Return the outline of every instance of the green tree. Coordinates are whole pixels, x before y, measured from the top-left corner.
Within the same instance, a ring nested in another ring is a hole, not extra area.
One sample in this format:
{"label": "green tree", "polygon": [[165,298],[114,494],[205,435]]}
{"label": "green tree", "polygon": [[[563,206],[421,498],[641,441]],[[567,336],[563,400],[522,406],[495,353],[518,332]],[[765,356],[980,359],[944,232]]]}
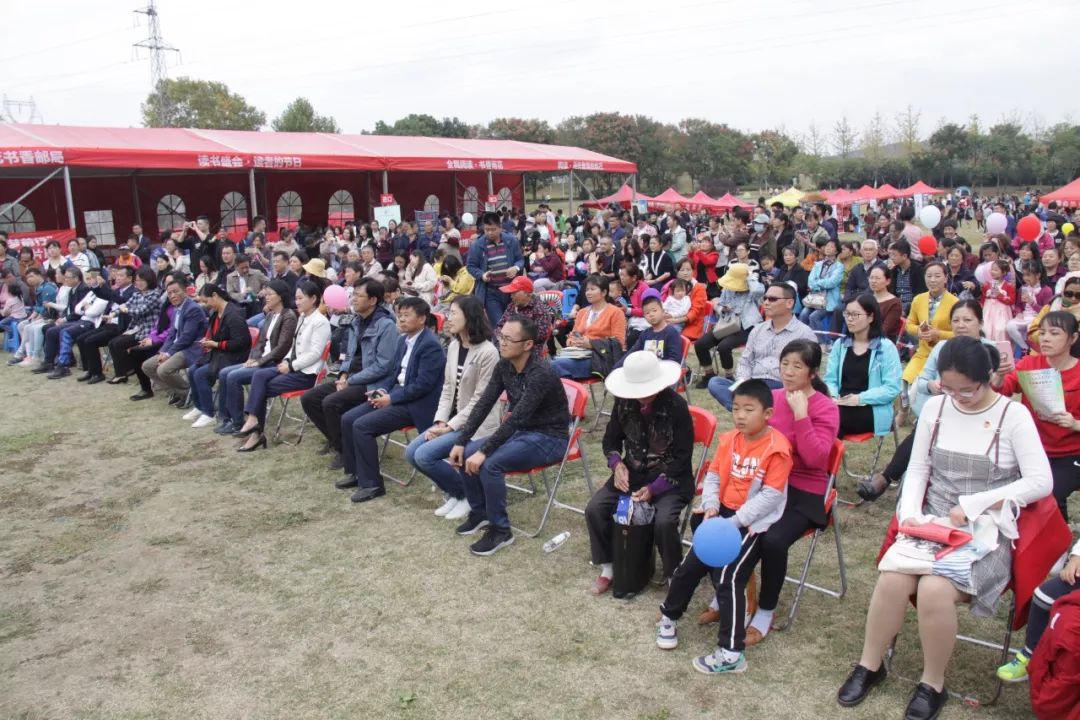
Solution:
{"label": "green tree", "polygon": [[928,154],[932,157],[934,165],[941,170],[940,182],[947,183],[950,188],[954,185],[954,176],[958,166],[971,157],[973,138],[963,127],[950,122],[939,127],[928,139]]}
{"label": "green tree", "polygon": [[142,105],[143,123],[145,127],[179,127],[209,129],[258,130],[266,123],[266,117],[264,113],[248,103],[242,96],[231,92],[224,83],[182,77],[174,79],[164,79]]}
{"label": "green tree", "polygon": [[376,123],[373,134],[384,135],[468,138],[474,136],[473,128],[456,117],[439,119],[427,114],[411,114],[390,124],[380,120]]}
{"label": "green tree", "polygon": [[1032,140],[1023,131],[1018,123],[1000,123],[990,128],[987,139],[987,155],[993,171],[996,185],[1009,184],[1021,184],[1030,180]]}
{"label": "green tree", "polygon": [[920,126],[921,112],[916,110],[909,103],[903,112],[897,114],[895,120],[895,137],[902,149],[905,157],[910,159],[914,156],[920,145]]}
{"label": "green tree", "polygon": [[865,128],[861,139],[860,150],[865,161],[867,170],[873,174],[873,178],[868,184],[876,185],[884,157],[885,135],[886,131],[885,122],[880,113],[876,113]]}
{"label": "green tree", "polygon": [[556,132],[547,121],[536,119],[525,119],[513,118],[498,118],[490,122],[480,135],[485,138],[515,140],[526,142],[549,144],[554,143]]}
{"label": "green tree", "polygon": [[299,97],[284,109],[280,115],[272,121],[271,126],[274,131],[281,132],[307,132],[340,133],[340,129],[333,117],[317,115],[311,103],[305,98]]}
{"label": "green tree", "polygon": [[792,163],[799,151],[797,144],[780,129],[762,131],[751,136],[753,151],[751,170],[753,177],[761,182],[763,187],[769,187],[775,183],[786,184],[792,176]]}
{"label": "green tree", "polygon": [[714,184],[718,180],[730,179],[736,183],[744,183],[751,179],[750,166],[754,151],[753,143],[749,137],[725,124],[718,124],[697,118],[689,118],[681,121],[678,126],[680,136],[680,148],[676,155],[679,160],[679,169],[684,170],[702,186]]}
{"label": "green tree", "polygon": [[856,141],[856,133],[845,116],[836,122],[833,129],[832,144],[835,151],[842,159],[846,159],[855,149]]}
{"label": "green tree", "polygon": [[1048,165],[1048,174],[1051,181],[1058,184],[1065,184],[1080,176],[1080,126],[1062,123],[1052,126],[1047,133]]}

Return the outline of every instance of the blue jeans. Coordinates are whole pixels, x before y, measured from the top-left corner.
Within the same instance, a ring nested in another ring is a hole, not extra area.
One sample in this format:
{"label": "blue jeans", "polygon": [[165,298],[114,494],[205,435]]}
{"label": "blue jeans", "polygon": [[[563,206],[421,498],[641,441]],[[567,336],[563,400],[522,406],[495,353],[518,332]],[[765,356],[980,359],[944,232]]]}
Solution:
{"label": "blue jeans", "polygon": [[246,324],[250,327],[261,328],[265,319],[265,313],[259,313],[247,319]]}
{"label": "blue jeans", "polygon": [[194,405],[204,415],[215,416],[210,364],[202,364],[188,368],[188,376]]}
{"label": "blue jeans", "polygon": [[484,306],[490,321],[493,328],[497,326],[510,302],[510,296],[496,287],[486,285]]}
{"label": "blue jeans", "polygon": [[592,376],[591,370],[592,358],[555,358],[552,362],[552,367],[561,378],[576,379],[586,379]]}
{"label": "blue jeans", "polygon": [[800,320],[809,326],[812,330],[828,332],[830,328],[833,311],[822,309],[818,309],[804,308],[800,315]]}
{"label": "blue jeans", "polygon": [[[510,523],[506,508],[506,486],[504,476],[506,472],[522,471],[559,462],[567,450],[567,439],[536,432],[520,431],[515,433],[486,458],[477,475],[466,474],[463,466],[459,472],[472,513],[481,518],[486,518],[493,527],[509,531]],[[486,439],[470,441],[464,451],[465,460],[480,449]]]}
{"label": "blue jeans", "polygon": [[460,437],[460,432],[452,431],[430,441],[426,441],[422,432],[406,447],[405,458],[407,462],[433,481],[444,492],[452,497],[460,500],[465,498],[465,490],[458,470],[445,461]]}
{"label": "blue jeans", "polygon": [[[733,398],[731,387],[735,382],[723,376],[715,376],[708,382],[708,391],[717,401],[721,405],[730,412],[732,408]],[[767,378],[761,378],[772,389],[778,389],[782,387],[782,382]]]}
{"label": "blue jeans", "polygon": [[218,415],[223,419],[238,425],[242,424],[244,419],[244,393],[243,386],[250,384],[258,367],[249,368],[239,364],[223,368],[219,374]]}

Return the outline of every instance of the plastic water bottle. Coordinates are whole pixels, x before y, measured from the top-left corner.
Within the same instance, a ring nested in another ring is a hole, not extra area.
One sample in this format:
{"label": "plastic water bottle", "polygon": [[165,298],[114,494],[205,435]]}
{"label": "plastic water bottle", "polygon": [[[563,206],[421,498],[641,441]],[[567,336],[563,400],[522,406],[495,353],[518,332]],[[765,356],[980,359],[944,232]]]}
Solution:
{"label": "plastic water bottle", "polygon": [[564,531],[551,539],[544,544],[543,549],[545,553],[550,553],[559,548],[570,536],[570,532]]}

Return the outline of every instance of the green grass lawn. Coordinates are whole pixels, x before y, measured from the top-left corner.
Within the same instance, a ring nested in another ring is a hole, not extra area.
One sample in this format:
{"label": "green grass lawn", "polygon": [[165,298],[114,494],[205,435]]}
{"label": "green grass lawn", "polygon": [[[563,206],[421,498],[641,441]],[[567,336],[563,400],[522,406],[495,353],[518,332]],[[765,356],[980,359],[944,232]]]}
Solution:
{"label": "green grass lawn", "polygon": [[[748,651],[749,672],[735,677],[709,678],[692,671],[690,660],[714,647],[715,628],[699,628],[693,619],[709,597],[700,589],[672,653],[655,648],[654,627],[663,593],[654,586],[630,602],[586,594],[593,577],[583,517],[557,509],[540,539],[524,538],[491,558],[472,557],[449,523],[431,514],[441,498],[422,477],[405,489],[391,484],[387,498],[356,507],[333,484],[313,430],[298,448],[280,446],[247,455],[234,453],[235,441],[189,427],[163,400],[129,403],[130,386],[84,386],[71,380],[49,381],[5,365],[0,371],[5,420],[0,445],[7,471],[0,480],[0,718],[527,718],[899,718],[913,683],[893,678],[859,709],[841,710],[834,694],[859,654],[866,607],[876,574],[873,561],[895,500],[893,492],[871,506],[840,510],[851,589],[842,601],[808,592],[794,626]],[[955,654],[948,680],[955,689],[987,691],[997,658],[990,650],[962,646]],[[1026,684],[1007,688],[999,706],[974,711],[952,701],[943,718],[1029,718]],[[909,678],[919,675],[916,627],[910,617],[899,645],[899,667]],[[817,583],[836,583],[838,566],[830,534],[820,546],[811,578]],[[512,492],[511,519],[520,526],[539,519],[541,499]],[[579,505],[587,500],[580,468],[572,468],[562,497]],[[584,443],[595,478],[606,478],[597,432]],[[996,638],[1003,622],[973,622],[963,612],[963,629]],[[568,529],[570,540],[553,554],[542,553],[542,540]],[[729,417],[701,390],[692,395],[730,428]],[[851,450],[853,467],[867,469],[868,447]],[[805,541],[792,550],[792,568],[802,563]],[[399,452],[392,450],[391,470],[403,472]],[[844,482],[842,495],[853,496],[853,482]]]}

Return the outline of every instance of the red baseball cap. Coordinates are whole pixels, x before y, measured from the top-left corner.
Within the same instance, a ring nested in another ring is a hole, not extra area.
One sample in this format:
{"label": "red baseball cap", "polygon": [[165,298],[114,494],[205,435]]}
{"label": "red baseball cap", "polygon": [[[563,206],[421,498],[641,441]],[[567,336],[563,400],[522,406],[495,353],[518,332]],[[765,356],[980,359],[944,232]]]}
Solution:
{"label": "red baseball cap", "polygon": [[510,283],[501,287],[500,290],[505,293],[511,293],[519,291],[531,293],[535,290],[532,282],[528,277],[519,275],[513,279]]}

